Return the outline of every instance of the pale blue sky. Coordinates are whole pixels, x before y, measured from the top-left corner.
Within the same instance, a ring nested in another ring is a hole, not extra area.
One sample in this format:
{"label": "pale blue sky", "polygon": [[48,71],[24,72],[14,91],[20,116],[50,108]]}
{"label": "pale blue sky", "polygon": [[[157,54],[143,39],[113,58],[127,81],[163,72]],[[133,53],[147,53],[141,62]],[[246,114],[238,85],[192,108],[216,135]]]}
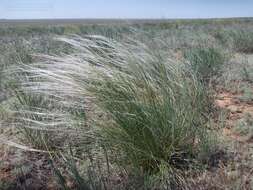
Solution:
{"label": "pale blue sky", "polygon": [[249,17],[253,16],[253,0],[89,0],[91,1],[85,0],[0,0],[0,18],[11,19],[26,19],[49,18],[195,18],[230,17]]}

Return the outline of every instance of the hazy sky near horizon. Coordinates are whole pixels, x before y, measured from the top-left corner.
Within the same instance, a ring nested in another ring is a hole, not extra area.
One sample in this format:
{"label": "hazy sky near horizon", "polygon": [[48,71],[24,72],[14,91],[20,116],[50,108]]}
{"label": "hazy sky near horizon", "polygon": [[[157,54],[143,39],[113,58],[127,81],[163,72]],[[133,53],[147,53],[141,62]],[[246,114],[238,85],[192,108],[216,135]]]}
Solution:
{"label": "hazy sky near horizon", "polygon": [[28,19],[51,18],[203,18],[226,17],[249,17],[253,16],[253,0],[89,0],[91,1],[85,0],[0,0],[0,18],[9,19]]}

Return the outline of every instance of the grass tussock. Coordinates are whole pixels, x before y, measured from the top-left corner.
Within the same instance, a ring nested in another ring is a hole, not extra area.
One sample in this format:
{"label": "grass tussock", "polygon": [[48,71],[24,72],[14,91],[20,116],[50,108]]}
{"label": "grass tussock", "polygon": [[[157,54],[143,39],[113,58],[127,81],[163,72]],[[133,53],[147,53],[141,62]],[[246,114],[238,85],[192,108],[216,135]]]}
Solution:
{"label": "grass tussock", "polygon": [[189,62],[192,69],[200,80],[205,83],[209,83],[211,79],[219,74],[223,65],[227,58],[226,57],[224,52],[217,48],[195,48],[185,52],[185,57]]}
{"label": "grass tussock", "polygon": [[[18,68],[19,72],[25,72],[25,79],[21,77],[21,85],[16,95],[19,102],[18,112],[19,122],[27,136],[26,139],[36,144],[38,140],[46,144],[59,146],[56,139],[61,139],[60,142],[64,144],[71,144],[72,150],[78,150],[75,155],[84,160],[86,151],[94,143],[111,154],[106,155],[108,167],[115,164],[126,169],[130,173],[135,168],[139,172],[150,175],[160,175],[167,172],[173,182],[166,185],[172,187],[177,183],[182,184],[183,171],[200,164],[207,159],[214,142],[208,137],[210,133],[206,127],[208,116],[204,114],[207,98],[206,91],[195,72],[184,63],[176,62],[170,59],[170,54],[160,49],[152,50],[144,44],[131,40],[119,43],[101,36],[87,36],[83,38],[75,36],[71,38],[61,38],[60,40],[73,46],[76,50],[75,54],[63,57],[51,56],[41,56],[39,60],[45,60],[28,66],[24,65]],[[198,50],[190,55],[191,60],[196,61],[198,73],[205,75],[204,68],[198,68],[205,58],[209,58],[207,68],[216,61],[221,65],[222,59],[216,50]],[[75,180],[82,179],[75,169]],[[40,131],[51,132],[51,136]],[[195,164],[198,159],[199,164]],[[215,72],[212,67],[211,71]]]}
{"label": "grass tussock", "polygon": [[240,30],[232,33],[233,42],[234,44],[234,48],[237,52],[246,53],[248,54],[253,53],[253,33],[244,30]]}
{"label": "grass tussock", "polygon": [[215,32],[214,31],[214,36],[226,49],[230,49],[236,52],[240,53],[249,54],[253,53],[253,45],[252,47],[253,39],[253,32],[248,29],[249,28],[245,29],[234,28],[234,29],[225,30],[227,29],[222,30],[219,30]]}

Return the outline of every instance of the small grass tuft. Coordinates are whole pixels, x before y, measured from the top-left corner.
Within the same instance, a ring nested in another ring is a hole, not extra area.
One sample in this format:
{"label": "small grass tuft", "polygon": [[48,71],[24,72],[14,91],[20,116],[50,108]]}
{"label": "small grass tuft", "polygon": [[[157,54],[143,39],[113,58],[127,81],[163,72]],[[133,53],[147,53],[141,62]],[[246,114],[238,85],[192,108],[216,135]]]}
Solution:
{"label": "small grass tuft", "polygon": [[195,48],[189,50],[185,52],[184,56],[189,62],[192,69],[196,74],[199,79],[205,83],[208,83],[214,76],[218,75],[221,70],[222,65],[223,65],[226,60],[226,58],[220,49],[212,48],[202,49],[204,48]]}

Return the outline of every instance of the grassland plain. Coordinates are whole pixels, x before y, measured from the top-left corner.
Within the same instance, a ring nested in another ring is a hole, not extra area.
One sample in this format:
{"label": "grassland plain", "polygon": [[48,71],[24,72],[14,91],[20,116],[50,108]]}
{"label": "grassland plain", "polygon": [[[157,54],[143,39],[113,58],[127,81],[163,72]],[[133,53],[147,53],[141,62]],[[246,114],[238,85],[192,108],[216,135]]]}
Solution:
{"label": "grassland plain", "polygon": [[101,20],[19,21],[0,21],[0,123],[1,127],[0,152],[0,189],[177,189],[253,189],[253,79],[253,18],[238,19],[178,20]]}

